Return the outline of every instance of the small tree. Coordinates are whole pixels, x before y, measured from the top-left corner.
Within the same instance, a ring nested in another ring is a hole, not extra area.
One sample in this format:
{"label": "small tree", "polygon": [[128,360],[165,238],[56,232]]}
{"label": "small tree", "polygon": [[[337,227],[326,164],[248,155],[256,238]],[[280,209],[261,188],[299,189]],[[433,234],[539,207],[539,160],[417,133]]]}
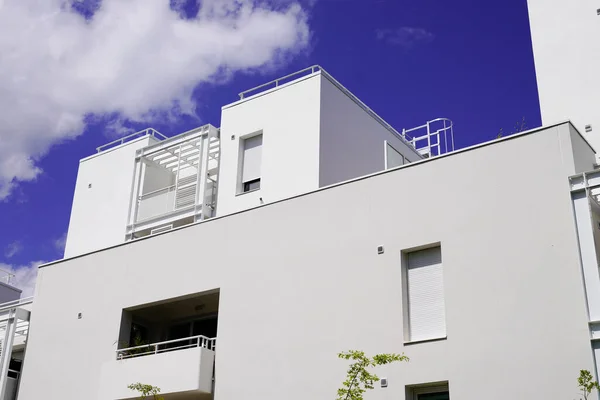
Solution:
{"label": "small tree", "polygon": [[146,384],[138,383],[128,385],[129,389],[136,391],[140,393],[140,399],[144,400],[149,397],[155,400],[164,400],[164,398],[159,395],[160,389],[157,387]]}
{"label": "small tree", "polygon": [[600,384],[594,380],[592,374],[587,370],[580,370],[580,374],[578,378],[578,385],[584,400],[587,400],[593,389],[600,390]]}
{"label": "small tree", "polygon": [[364,352],[355,350],[349,350],[351,351],[339,353],[337,357],[347,360],[354,360],[347,372],[346,380],[342,383],[342,387],[338,391],[337,400],[362,400],[364,392],[368,389],[374,389],[373,383],[379,380],[378,376],[370,373],[367,369],[368,368],[400,361],[409,361],[409,358],[403,354],[378,354],[370,358],[366,356]]}

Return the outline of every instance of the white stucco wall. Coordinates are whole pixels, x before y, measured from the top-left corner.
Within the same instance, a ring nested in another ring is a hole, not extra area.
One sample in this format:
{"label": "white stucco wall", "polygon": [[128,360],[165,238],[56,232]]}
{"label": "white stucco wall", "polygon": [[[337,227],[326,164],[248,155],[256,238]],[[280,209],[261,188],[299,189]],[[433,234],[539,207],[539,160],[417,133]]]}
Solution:
{"label": "white stucco wall", "polygon": [[[221,155],[219,181],[218,206],[219,216],[261,205],[260,198],[267,203],[286,198],[318,188],[319,172],[319,132],[320,74],[315,74],[252,97],[223,107],[221,122]],[[263,136],[261,172],[261,187],[258,191],[242,194],[237,194],[240,144],[240,138],[262,130]],[[236,135],[232,141],[231,135]]]}
{"label": "white stucco wall", "polygon": [[124,242],[128,216],[136,150],[153,143],[156,139],[146,136],[84,159],[80,161],[65,249],[65,257],[71,257]]}
{"label": "white stucco wall", "polygon": [[188,392],[210,393],[212,389],[212,376],[215,351],[199,347],[195,347],[177,351],[171,351],[149,356],[131,358],[120,360],[113,359],[104,363],[102,367],[100,391],[98,398],[109,399],[125,399],[136,397],[140,394],[128,388],[130,384],[137,383],[150,384],[159,388],[161,394]]}
{"label": "white stucco wall", "polygon": [[[600,69],[600,19],[596,11],[600,6],[596,0],[528,0],[528,5],[542,121],[546,125],[568,119],[572,120],[579,131],[583,133],[595,148],[600,148],[600,81],[597,76]],[[584,126],[592,124],[593,132],[585,133]]]}
{"label": "white stucco wall", "polygon": [[[381,368],[376,372],[389,380],[389,387],[367,393],[367,400],[404,399],[405,385],[449,380],[452,398],[463,400],[548,399],[571,399],[577,392],[575,379],[580,369],[594,368],[568,180],[576,168],[562,145],[571,135],[567,124],[539,132],[504,138],[493,144],[426,161],[231,216],[211,220],[157,236],[42,267],[39,273],[36,298],[19,400],[46,398],[74,399],[91,398],[100,391],[101,366],[113,357],[123,308],[184,295],[220,288],[215,400],[232,400],[247,398],[300,400],[333,398],[348,366],[335,355],[350,348],[369,352],[406,352],[411,362]],[[400,256],[402,250],[437,242],[441,242],[446,310],[447,340],[404,346]],[[385,254],[377,255],[378,245],[385,246]]]}
{"label": "white stucco wall", "polygon": [[321,81],[321,106],[319,176],[320,187],[384,170],[385,156],[384,142],[386,141],[409,160],[414,161],[420,159],[419,154],[411,148],[362,108],[324,75]]}

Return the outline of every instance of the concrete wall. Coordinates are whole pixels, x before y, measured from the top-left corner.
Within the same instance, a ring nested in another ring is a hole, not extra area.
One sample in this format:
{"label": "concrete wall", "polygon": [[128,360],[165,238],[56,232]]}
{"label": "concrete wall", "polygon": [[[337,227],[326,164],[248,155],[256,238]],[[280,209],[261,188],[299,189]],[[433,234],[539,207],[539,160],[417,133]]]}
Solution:
{"label": "concrete wall", "polygon": [[[528,4],[534,56],[542,119],[544,126],[568,119],[572,120],[579,131],[583,133],[596,149],[600,149],[600,81],[597,76],[600,69],[600,19],[596,11],[600,6],[596,0],[528,0]],[[584,126],[591,123],[593,131],[585,134]]]}
{"label": "concrete wall", "polygon": [[590,171],[594,169],[596,158],[594,150],[591,146],[588,141],[584,139],[574,126],[569,126],[571,139],[571,146],[576,172],[579,173]]}
{"label": "concrete wall", "polygon": [[[101,365],[113,359],[123,308],[220,288],[215,400],[248,398],[300,400],[334,398],[348,366],[335,355],[350,348],[376,352],[406,352],[411,362],[379,368],[376,373],[389,379],[389,388],[377,388],[366,395],[366,400],[404,399],[405,385],[448,380],[452,398],[466,400],[534,399],[571,399],[577,392],[575,379],[580,369],[593,369],[582,278],[568,180],[575,167],[561,144],[570,138],[567,124],[533,133],[505,138],[493,144],[426,161],[231,216],[216,219],[77,258],[56,262],[40,269],[19,400],[46,398],[74,399],[91,398],[100,392]],[[401,277],[401,250],[441,242],[446,306],[447,340],[405,345]],[[378,245],[385,247],[385,254],[377,255]]]}
{"label": "concrete wall", "polygon": [[65,249],[65,257],[71,257],[124,242],[134,172],[135,154],[136,150],[155,142],[152,137],[146,136],[84,159],[80,161]]}
{"label": "concrete wall", "polygon": [[407,145],[355,102],[352,97],[346,94],[324,75],[322,75],[321,92],[321,107],[319,175],[319,186],[324,186],[376,172],[384,170],[385,156],[384,140],[386,140],[409,160],[414,161],[420,159],[419,154]]}
{"label": "concrete wall", "polygon": [[127,399],[140,395],[127,387],[131,384],[139,382],[159,387],[162,394],[176,393],[192,391],[202,393],[210,393],[211,391],[215,353],[211,350],[199,347],[195,347],[177,351],[170,351],[147,357],[138,357],[120,360],[112,359],[103,364],[101,377],[100,396],[90,396],[91,398],[114,399]]}
{"label": "concrete wall", "polygon": [[[261,205],[260,198],[266,203],[272,202],[300,194],[318,188],[319,178],[319,112],[321,75],[316,74],[255,96],[223,107],[221,123],[221,157],[218,200],[218,214],[223,215]],[[263,133],[261,176],[261,189],[250,193],[238,194],[240,139],[260,131]]]}

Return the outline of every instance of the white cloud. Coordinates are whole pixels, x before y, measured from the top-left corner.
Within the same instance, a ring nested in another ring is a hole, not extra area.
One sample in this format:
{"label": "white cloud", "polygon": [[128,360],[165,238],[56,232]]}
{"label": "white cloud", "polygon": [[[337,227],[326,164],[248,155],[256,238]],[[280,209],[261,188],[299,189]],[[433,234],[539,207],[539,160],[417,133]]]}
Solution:
{"label": "white cloud", "polygon": [[63,256],[66,244],[67,234],[67,232],[66,232],[58,238],[53,241],[54,246],[57,251],[59,252],[61,257]]}
{"label": "white cloud", "polygon": [[182,18],[181,7],[169,8],[169,0],[102,0],[91,18],[86,19],[70,7],[76,0],[0,0],[0,200],[5,199],[19,182],[34,180],[42,170],[35,163],[53,144],[78,135],[85,128],[84,115],[119,115],[109,129],[124,133],[123,120],[150,122],[157,112],[194,114],[195,105],[190,97],[195,86],[202,82],[217,81],[238,71],[248,71],[280,64],[293,54],[306,48],[310,35],[305,11],[293,0],[270,7],[266,1],[256,5],[252,0],[203,0],[198,15],[193,18]]}
{"label": "white cloud", "polygon": [[6,258],[11,258],[21,251],[22,251],[23,247],[23,246],[20,241],[15,241],[6,246],[4,254]]}
{"label": "white cloud", "polygon": [[[11,277],[9,284],[22,290],[22,293],[21,297],[28,297],[33,295],[35,287],[35,282],[38,270],[38,266],[44,263],[44,261],[35,261],[28,265],[16,266],[0,263],[0,269],[15,275],[14,277]],[[0,281],[6,282],[5,274],[0,274]]]}

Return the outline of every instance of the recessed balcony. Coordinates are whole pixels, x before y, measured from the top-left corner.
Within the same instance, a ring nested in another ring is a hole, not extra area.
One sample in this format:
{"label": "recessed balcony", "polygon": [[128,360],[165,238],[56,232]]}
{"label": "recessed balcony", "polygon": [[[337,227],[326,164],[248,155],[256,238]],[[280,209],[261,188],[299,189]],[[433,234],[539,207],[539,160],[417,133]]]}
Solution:
{"label": "recessed balcony", "polygon": [[202,335],[121,349],[117,350],[115,359],[104,364],[102,370],[102,398],[113,399],[125,399],[136,398],[140,395],[128,388],[131,383],[141,383],[159,387],[161,395],[167,399],[176,397],[180,399],[209,397],[212,392],[213,383],[215,350],[216,338],[209,338]]}
{"label": "recessed balcony", "polygon": [[101,388],[104,392],[101,398],[112,399],[127,399],[136,397],[136,393],[127,387],[132,384],[140,383],[159,387],[161,395],[168,399],[177,399],[200,398],[211,395],[214,375],[214,363],[218,320],[219,298],[219,288],[207,291],[126,308],[122,312],[117,348],[102,368]]}

